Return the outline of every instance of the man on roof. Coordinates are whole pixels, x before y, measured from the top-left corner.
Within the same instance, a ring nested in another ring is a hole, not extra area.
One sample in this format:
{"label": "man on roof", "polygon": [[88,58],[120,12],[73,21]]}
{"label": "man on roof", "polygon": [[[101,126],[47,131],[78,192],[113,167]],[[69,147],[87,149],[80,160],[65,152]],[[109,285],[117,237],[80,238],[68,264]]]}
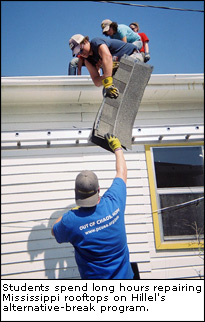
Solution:
{"label": "man on roof", "polygon": [[[117,98],[119,95],[119,91],[117,87],[113,84],[113,62],[120,61],[121,57],[125,54],[143,62],[143,58],[137,46],[131,43],[126,43],[120,40],[114,39],[95,38],[90,41],[88,36],[84,36],[80,34],[75,34],[70,38],[69,43],[70,49],[72,50],[73,56],[80,54],[85,60],[85,64],[96,87],[103,85],[105,89],[105,96],[112,98]],[[101,76],[99,67],[101,67],[103,72]]]}

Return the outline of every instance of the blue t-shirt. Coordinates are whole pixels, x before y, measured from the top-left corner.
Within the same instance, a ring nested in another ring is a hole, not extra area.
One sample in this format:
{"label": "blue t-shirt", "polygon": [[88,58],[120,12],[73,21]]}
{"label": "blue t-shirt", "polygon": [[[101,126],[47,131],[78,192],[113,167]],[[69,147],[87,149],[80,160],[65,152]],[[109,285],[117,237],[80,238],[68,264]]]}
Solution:
{"label": "blue t-shirt", "polygon": [[133,279],[133,272],[129,260],[129,252],[127,242],[124,220],[124,215],[126,200],[126,186],[124,182],[121,178],[115,178],[110,188],[105,192],[100,201],[95,207],[89,208],[75,208],[63,215],[62,220],[54,225],[53,229],[55,237],[58,243],[69,242],[75,247],[75,256],[79,271],[82,279]]}
{"label": "blue t-shirt", "polygon": [[92,64],[94,65],[93,61],[94,62],[96,63],[101,58],[99,54],[98,53],[98,47],[103,44],[106,44],[108,47],[112,56],[114,56],[118,57],[118,61],[120,61],[121,57],[125,54],[130,55],[135,51],[133,50],[138,50],[138,47],[131,43],[126,43],[120,40],[116,39],[109,39],[99,38],[95,38],[90,41],[91,48],[93,52],[93,54],[92,56],[88,56],[88,58],[84,58]]}
{"label": "blue t-shirt", "polygon": [[134,32],[131,28],[126,25],[122,24],[119,24],[117,30],[118,31],[109,38],[122,40],[122,38],[126,37],[128,43],[132,43],[136,41],[140,41],[141,39],[140,35],[139,34]]}

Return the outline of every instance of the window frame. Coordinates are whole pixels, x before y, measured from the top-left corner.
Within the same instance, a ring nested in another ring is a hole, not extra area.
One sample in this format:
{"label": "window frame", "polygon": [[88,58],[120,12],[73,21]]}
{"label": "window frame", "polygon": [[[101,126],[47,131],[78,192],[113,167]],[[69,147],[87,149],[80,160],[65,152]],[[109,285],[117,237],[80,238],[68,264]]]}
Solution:
{"label": "window frame", "polygon": [[204,241],[200,241],[200,245],[195,239],[185,240],[182,236],[182,240],[176,239],[178,240],[164,240],[163,236],[161,218],[161,213],[158,209],[159,201],[159,192],[160,188],[157,189],[156,184],[155,173],[153,153],[152,148],[157,147],[168,147],[199,146],[203,146],[205,142],[201,142],[179,143],[175,143],[153,144],[145,145],[145,151],[147,166],[149,185],[150,191],[151,205],[154,231],[156,250],[165,250],[188,249],[204,248]]}

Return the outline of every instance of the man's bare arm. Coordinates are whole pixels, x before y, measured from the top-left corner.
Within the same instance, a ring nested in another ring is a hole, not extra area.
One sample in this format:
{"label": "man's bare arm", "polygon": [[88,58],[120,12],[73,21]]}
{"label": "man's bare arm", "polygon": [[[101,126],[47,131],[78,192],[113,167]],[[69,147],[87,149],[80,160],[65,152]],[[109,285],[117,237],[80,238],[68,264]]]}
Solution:
{"label": "man's bare arm", "polygon": [[116,177],[120,177],[126,184],[127,182],[127,167],[126,162],[124,156],[124,154],[122,149],[118,150],[115,151],[116,161]]}
{"label": "man's bare arm", "polygon": [[99,87],[102,86],[102,80],[108,77],[112,76],[112,72],[113,64],[112,56],[107,46],[108,45],[103,44],[99,46],[99,51],[98,51],[101,58],[102,62],[103,75],[100,75],[99,69],[95,66],[93,66],[90,62],[86,61],[85,60],[85,64],[95,85],[95,86]]}

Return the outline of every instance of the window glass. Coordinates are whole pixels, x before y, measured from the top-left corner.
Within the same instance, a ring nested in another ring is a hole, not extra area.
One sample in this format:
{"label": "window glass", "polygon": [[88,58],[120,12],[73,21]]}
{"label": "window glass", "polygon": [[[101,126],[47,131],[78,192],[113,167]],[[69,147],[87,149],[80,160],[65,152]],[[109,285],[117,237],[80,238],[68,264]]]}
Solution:
{"label": "window glass", "polygon": [[154,161],[155,172],[156,178],[157,188],[174,187],[189,187],[202,186],[204,185],[203,162],[202,147],[196,146],[190,147],[153,147]]}
{"label": "window glass", "polygon": [[[203,213],[204,205],[204,200],[199,198],[204,196],[202,193],[197,193],[193,194],[189,193],[184,194],[164,194],[160,195],[160,203],[162,208],[171,207],[171,209],[166,209],[161,211],[162,222],[163,228],[164,240],[168,239],[168,237],[177,237],[184,236],[183,240],[187,238],[192,235],[194,239],[198,235],[202,236],[204,233]],[[198,201],[192,201],[198,198]],[[176,206],[172,208],[171,206]],[[185,205],[182,204],[185,203]]]}

